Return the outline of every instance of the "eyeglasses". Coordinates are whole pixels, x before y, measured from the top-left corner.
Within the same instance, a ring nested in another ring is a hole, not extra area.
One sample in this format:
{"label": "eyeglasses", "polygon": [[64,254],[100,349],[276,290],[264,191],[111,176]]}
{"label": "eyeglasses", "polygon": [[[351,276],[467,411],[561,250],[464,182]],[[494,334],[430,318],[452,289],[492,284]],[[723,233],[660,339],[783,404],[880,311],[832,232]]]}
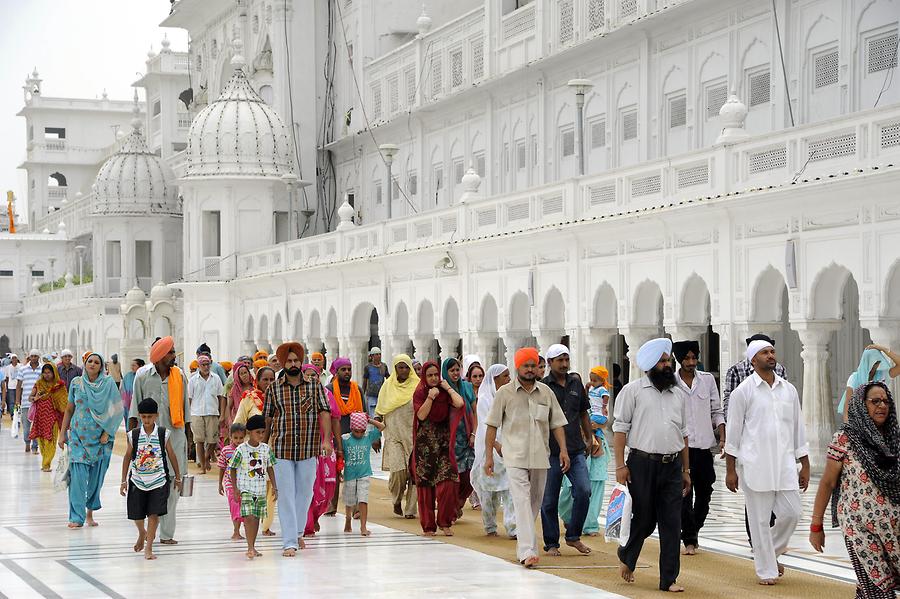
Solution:
{"label": "eyeglasses", "polygon": [[873,406],[878,407],[884,405],[888,406],[892,403],[890,399],[884,398],[886,399],[879,398],[874,399],[867,399]]}

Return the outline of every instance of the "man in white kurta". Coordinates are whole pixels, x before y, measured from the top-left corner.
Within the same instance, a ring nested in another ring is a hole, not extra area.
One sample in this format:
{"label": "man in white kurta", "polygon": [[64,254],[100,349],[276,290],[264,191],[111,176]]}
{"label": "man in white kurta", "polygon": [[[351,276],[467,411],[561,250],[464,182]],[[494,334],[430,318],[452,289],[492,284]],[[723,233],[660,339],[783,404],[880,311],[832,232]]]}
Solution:
{"label": "man in white kurta", "polygon": [[[760,584],[773,585],[784,571],[776,559],[786,551],[801,514],[800,490],[806,491],[809,480],[808,448],[798,392],[793,385],[775,374],[776,358],[774,346],[765,341],[754,341],[748,346],[747,355],[755,372],[731,392],[726,435],[726,486],[734,493],[739,485],[744,493],[753,545],[754,565]],[[772,512],[777,516],[775,526],[769,527]],[[798,476],[797,461],[802,465]]]}

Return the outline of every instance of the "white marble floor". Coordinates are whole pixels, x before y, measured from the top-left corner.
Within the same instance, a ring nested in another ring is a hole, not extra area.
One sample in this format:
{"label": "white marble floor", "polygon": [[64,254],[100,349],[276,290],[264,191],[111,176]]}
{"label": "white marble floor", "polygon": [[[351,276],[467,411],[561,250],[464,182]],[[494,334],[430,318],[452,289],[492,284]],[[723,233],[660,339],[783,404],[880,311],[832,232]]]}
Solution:
{"label": "white marble floor", "polygon": [[177,546],[156,546],[159,559],[150,563],[131,550],[137,533],[126,517],[124,500],[116,491],[121,458],[115,455],[101,495],[104,508],[95,515],[101,526],[91,529],[67,530],[67,494],[54,492],[50,474],[41,474],[38,456],[24,454],[24,442],[9,438],[8,419],[4,418],[0,441],[0,599],[67,598],[212,597],[226,593],[235,597],[278,597],[289,596],[375,598],[402,597],[487,598],[510,592],[521,598],[621,597],[466,549],[379,526],[372,526],[373,535],[366,539],[341,533],[342,519],[323,518],[323,530],[296,559],[280,558],[280,541],[275,538],[262,539],[259,545],[264,557],[249,562],[244,556],[245,545],[229,542],[231,527],[224,499],[218,496],[214,477],[198,477],[193,498],[182,498],[178,508]]}

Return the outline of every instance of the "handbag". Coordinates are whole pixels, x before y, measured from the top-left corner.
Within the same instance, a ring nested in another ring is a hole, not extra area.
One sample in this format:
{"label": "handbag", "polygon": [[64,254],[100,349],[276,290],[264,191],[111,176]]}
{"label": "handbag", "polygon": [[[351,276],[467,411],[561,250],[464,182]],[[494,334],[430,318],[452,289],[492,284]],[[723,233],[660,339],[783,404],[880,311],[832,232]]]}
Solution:
{"label": "handbag", "polygon": [[15,439],[18,438],[20,427],[20,408],[15,408],[11,414],[12,419],[12,423],[10,431],[11,438]]}
{"label": "handbag", "polygon": [[37,409],[37,403],[32,403],[28,410],[27,417],[29,421],[33,423],[36,417]]}
{"label": "handbag", "polygon": [[70,479],[69,465],[70,465],[68,444],[57,452],[56,463],[53,474],[53,486],[55,491],[62,491],[68,488]]}

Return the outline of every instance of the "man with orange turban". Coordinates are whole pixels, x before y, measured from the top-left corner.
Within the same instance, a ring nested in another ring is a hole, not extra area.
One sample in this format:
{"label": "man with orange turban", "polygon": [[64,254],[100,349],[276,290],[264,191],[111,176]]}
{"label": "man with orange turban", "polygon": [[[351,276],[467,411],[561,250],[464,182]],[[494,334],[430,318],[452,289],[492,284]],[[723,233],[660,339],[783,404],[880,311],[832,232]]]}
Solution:
{"label": "man with orange turban", "polygon": [[331,409],[319,381],[306,381],[301,374],[304,355],[303,347],[298,342],[288,342],[279,346],[276,352],[285,374],[269,386],[262,412],[266,420],[266,438],[277,460],[274,466],[279,505],[278,514],[282,531],[283,557],[294,557],[299,547],[299,537],[303,534],[313,493],[319,455],[331,455],[333,451],[330,435],[322,436],[321,431],[331,429]]}
{"label": "man with orange turban", "polygon": [[493,454],[498,428],[503,430],[502,450],[509,481],[509,488],[516,514],[517,540],[517,558],[527,568],[533,568],[538,562],[535,521],[540,510],[550,463],[549,439],[551,431],[559,447],[559,462],[562,473],[568,471],[570,463],[564,430],[568,420],[548,385],[536,380],[539,357],[536,348],[531,347],[518,350],[515,355],[516,379],[498,390],[486,421],[484,472],[488,477],[493,475]]}
{"label": "man with orange turban", "polygon": [[[151,364],[138,371],[134,381],[133,396],[129,416],[129,430],[138,426],[138,406],[144,398],[153,398],[158,404],[158,425],[167,430],[167,439],[171,442],[177,458],[179,471],[183,473],[187,472],[187,435],[190,425],[190,407],[187,390],[187,378],[180,368],[176,367],[176,356],[173,337],[168,336],[158,339],[151,347],[149,355]],[[180,493],[174,487],[176,482],[174,466],[169,464],[170,483],[173,487],[170,491],[167,506],[167,514],[161,517],[159,527],[161,544],[169,545],[178,544],[174,538],[176,523],[176,509]]]}

